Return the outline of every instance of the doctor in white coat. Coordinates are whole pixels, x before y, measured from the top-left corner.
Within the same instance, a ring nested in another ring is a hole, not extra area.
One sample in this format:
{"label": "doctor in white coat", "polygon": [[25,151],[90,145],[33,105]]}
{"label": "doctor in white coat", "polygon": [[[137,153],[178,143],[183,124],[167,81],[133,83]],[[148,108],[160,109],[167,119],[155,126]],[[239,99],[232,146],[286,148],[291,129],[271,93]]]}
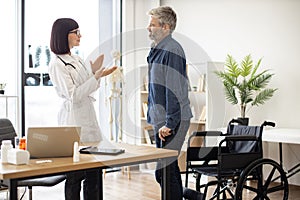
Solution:
{"label": "doctor in white coat", "polygon": [[[50,78],[55,88],[58,95],[62,100],[62,104],[58,116],[58,121],[59,125],[74,125],[81,126],[81,142],[97,142],[102,140],[100,131],[93,103],[95,101],[93,94],[100,86],[100,78],[113,72],[117,68],[114,67],[106,69],[102,66],[103,58],[104,58],[103,54],[98,57],[95,62],[91,62],[91,68],[87,68],[81,58],[77,55],[71,54],[70,49],[79,45],[81,36],[78,27],[74,26],[65,31],[65,34],[60,33],[60,30],[52,30],[52,36],[51,49],[56,55],[51,61],[49,70]],[[64,40],[68,41],[68,45],[66,45],[66,49],[62,48]],[[67,24],[60,29],[67,28]]]}
{"label": "doctor in white coat", "polygon": [[[96,116],[95,109],[93,103],[96,100],[93,98],[93,94],[100,86],[100,78],[110,74],[118,67],[114,66],[106,69],[102,66],[104,55],[100,55],[94,62],[90,61],[90,66],[87,67],[83,61],[79,56],[72,54],[70,50],[75,46],[79,46],[81,37],[80,31],[77,22],[69,18],[60,18],[55,21],[52,28],[50,43],[51,50],[55,55],[51,61],[49,71],[50,78],[56,91],[62,102],[60,110],[58,114],[58,125],[75,125],[81,127],[81,142],[98,142],[102,140],[100,130]],[[79,200],[80,198],[81,180],[85,179],[83,186],[84,186],[84,200],[88,199],[97,200],[99,197],[98,184],[98,179],[100,175],[98,170],[88,170],[84,172],[72,172],[67,174],[67,179],[65,189],[65,195],[66,199]]]}

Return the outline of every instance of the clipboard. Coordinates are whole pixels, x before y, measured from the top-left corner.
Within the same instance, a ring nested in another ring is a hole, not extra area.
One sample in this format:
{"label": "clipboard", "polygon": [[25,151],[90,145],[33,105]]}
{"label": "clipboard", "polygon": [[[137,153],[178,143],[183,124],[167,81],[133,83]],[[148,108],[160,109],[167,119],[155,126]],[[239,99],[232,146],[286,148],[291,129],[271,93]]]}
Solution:
{"label": "clipboard", "polygon": [[94,146],[88,146],[90,147],[86,147],[79,150],[80,153],[85,154],[91,154],[108,155],[118,155],[125,152],[125,149],[111,148],[101,148]]}

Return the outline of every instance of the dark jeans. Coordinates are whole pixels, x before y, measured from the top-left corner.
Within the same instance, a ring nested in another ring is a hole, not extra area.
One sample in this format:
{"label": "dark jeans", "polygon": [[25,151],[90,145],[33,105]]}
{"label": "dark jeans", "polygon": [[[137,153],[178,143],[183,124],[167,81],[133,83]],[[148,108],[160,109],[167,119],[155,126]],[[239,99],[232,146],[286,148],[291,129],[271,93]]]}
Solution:
{"label": "dark jeans", "polygon": [[100,190],[99,192],[100,177],[102,177],[101,170],[99,169],[89,169],[89,170],[74,172],[70,172],[66,174],[65,193],[65,199],[68,200],[80,200],[81,182],[83,180],[84,180],[83,185],[83,190],[84,200],[98,200],[99,198]]}
{"label": "dark jeans", "polygon": [[[156,147],[159,148],[164,148],[169,149],[176,150],[180,153],[186,135],[190,125],[190,121],[181,121],[180,125],[177,126],[173,132],[173,134],[167,137],[165,137],[165,142],[162,142],[158,136],[158,130],[164,125],[154,126],[155,135],[156,139]],[[183,190],[181,177],[180,170],[178,164],[178,158],[175,159],[171,160],[169,159],[167,162],[168,167],[170,171],[170,180],[166,180],[168,185],[169,183],[170,185],[170,199],[175,200],[182,200],[183,196]],[[158,161],[155,173],[156,181],[160,184],[161,184],[162,176],[162,163]]]}

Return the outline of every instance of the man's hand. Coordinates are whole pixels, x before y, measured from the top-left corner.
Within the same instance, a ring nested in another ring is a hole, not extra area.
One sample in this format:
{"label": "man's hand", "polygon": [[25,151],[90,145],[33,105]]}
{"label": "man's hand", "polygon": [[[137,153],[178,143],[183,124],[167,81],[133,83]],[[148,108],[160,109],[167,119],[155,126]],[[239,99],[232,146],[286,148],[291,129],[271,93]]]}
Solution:
{"label": "man's hand", "polygon": [[98,56],[94,63],[91,61],[90,62],[91,67],[93,74],[95,74],[97,70],[98,70],[102,67],[104,58],[104,54],[102,54]]}
{"label": "man's hand", "polygon": [[159,129],[159,133],[157,134],[159,134],[159,138],[163,141],[165,141],[164,137],[166,137],[172,134],[171,131],[173,131],[169,128],[165,126],[164,126]]}

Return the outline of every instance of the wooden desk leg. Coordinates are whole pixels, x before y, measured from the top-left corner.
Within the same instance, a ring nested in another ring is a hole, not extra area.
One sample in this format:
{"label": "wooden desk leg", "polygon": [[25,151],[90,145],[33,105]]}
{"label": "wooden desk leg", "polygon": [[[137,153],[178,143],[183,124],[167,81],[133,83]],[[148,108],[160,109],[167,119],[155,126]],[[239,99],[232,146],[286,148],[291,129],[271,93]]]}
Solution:
{"label": "wooden desk leg", "polygon": [[[282,168],[283,170],[283,161],[282,148],[282,144],[283,143],[279,142],[279,158],[280,162],[279,160],[280,164],[280,165]],[[281,180],[281,185],[283,182],[281,178]]]}
{"label": "wooden desk leg", "polygon": [[280,161],[280,165],[283,169],[283,161],[282,148],[282,144],[283,143],[279,142],[279,157]]}
{"label": "wooden desk leg", "polygon": [[[286,175],[288,179],[289,178],[296,174],[300,172],[300,169],[296,169],[300,167],[300,163],[298,163],[298,164],[291,168],[286,171]],[[280,165],[283,169],[283,159],[282,148],[283,150],[282,144],[283,143],[279,142],[279,153]]]}
{"label": "wooden desk leg", "polygon": [[12,200],[18,200],[17,184],[17,180],[11,179],[9,182],[9,199]]}
{"label": "wooden desk leg", "polygon": [[127,169],[128,179],[131,180],[131,175],[130,166],[127,166]]}
{"label": "wooden desk leg", "polygon": [[166,159],[162,159],[164,160],[158,161],[162,163],[162,173],[161,194],[161,199],[164,200],[171,200],[169,195],[170,193],[170,184],[168,184],[170,180],[170,168],[168,164],[168,160]]}
{"label": "wooden desk leg", "polygon": [[103,187],[103,169],[100,169],[99,185],[99,192],[100,190],[99,195],[99,200],[103,200],[103,192],[104,194]]}
{"label": "wooden desk leg", "polygon": [[131,166],[124,166],[123,168],[122,166],[121,172],[122,170],[122,174],[123,176],[126,172],[127,173],[128,179],[129,180],[131,180],[130,167]]}

